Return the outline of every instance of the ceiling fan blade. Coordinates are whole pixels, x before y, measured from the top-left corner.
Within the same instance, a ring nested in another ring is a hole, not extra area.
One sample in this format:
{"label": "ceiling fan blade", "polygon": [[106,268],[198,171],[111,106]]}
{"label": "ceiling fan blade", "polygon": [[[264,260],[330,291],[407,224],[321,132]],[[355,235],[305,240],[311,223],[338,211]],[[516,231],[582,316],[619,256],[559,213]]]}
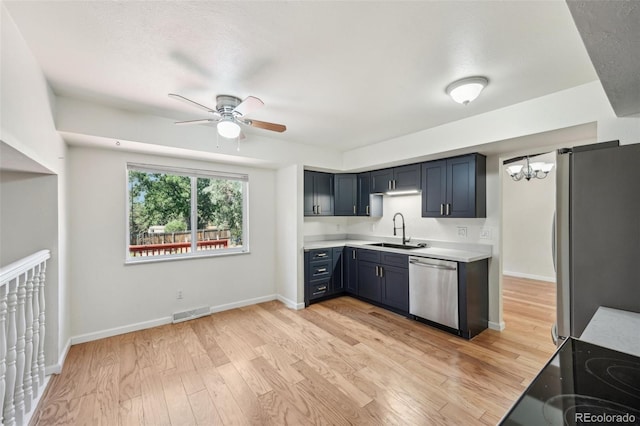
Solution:
{"label": "ceiling fan blade", "polygon": [[178,121],[174,123],[177,125],[189,125],[202,124],[216,122],[219,120],[211,119],[198,119],[196,120]]}
{"label": "ceiling fan blade", "polygon": [[249,96],[243,100],[234,110],[234,112],[239,114],[240,116],[244,116],[259,108],[263,106],[264,104],[260,99],[252,96]]}
{"label": "ceiling fan blade", "polygon": [[177,94],[176,94],[171,93],[167,95],[172,98],[186,103],[212,113],[217,113],[217,111],[216,110],[189,99]]}
{"label": "ceiling fan blade", "polygon": [[246,120],[246,124],[250,125],[250,126],[268,130],[278,132],[283,132],[287,129],[285,125],[267,122],[255,120]]}

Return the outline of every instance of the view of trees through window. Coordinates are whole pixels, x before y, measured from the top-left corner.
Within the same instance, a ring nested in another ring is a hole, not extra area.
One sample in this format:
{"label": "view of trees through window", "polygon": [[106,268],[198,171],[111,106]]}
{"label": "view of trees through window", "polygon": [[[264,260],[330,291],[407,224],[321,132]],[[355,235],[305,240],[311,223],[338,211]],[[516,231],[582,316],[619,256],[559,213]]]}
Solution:
{"label": "view of trees through window", "polygon": [[202,177],[161,171],[153,172],[128,168],[129,222],[129,257],[169,255],[188,253],[196,251],[229,249],[243,246],[244,213],[243,192],[246,183],[241,180],[213,177]]}

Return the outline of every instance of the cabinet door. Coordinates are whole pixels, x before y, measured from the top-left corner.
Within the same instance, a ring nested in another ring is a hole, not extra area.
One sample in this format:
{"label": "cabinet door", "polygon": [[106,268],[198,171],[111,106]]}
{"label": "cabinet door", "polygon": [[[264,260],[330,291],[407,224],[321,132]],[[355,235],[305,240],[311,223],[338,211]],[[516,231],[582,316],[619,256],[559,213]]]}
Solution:
{"label": "cabinet door", "polygon": [[394,190],[416,190],[420,188],[420,164],[416,164],[412,165],[404,166],[394,168],[393,187]]}
{"label": "cabinet door", "polygon": [[331,278],[331,289],[333,293],[342,293],[344,288],[343,265],[343,246],[338,248],[333,248],[333,266]]}
{"label": "cabinet door", "polygon": [[373,301],[380,302],[381,300],[381,281],[378,275],[379,266],[378,263],[364,261],[358,260],[358,296],[369,299]]}
{"label": "cabinet door", "polygon": [[447,164],[446,160],[439,160],[423,163],[422,166],[421,176],[422,186],[422,217],[439,217],[444,216],[445,210],[447,186]]}
{"label": "cabinet door", "polygon": [[409,282],[408,269],[392,266],[388,266],[382,265],[382,296],[381,303],[400,310],[407,313],[409,309]]}
{"label": "cabinet door", "polygon": [[364,173],[357,174],[357,216],[370,216],[370,208],[369,201],[370,203],[371,185],[371,174],[368,172]]}
{"label": "cabinet door", "polygon": [[358,295],[358,287],[357,274],[358,270],[357,249],[350,247],[345,247],[344,252],[343,260],[344,270],[343,278],[344,288],[347,293],[354,294]]}
{"label": "cabinet door", "polygon": [[304,216],[310,216],[315,215],[314,207],[316,202],[315,198],[314,183],[314,177],[315,173],[310,171],[304,171]]}
{"label": "cabinet door", "polygon": [[334,214],[337,216],[355,216],[357,208],[357,175],[353,174],[336,174],[334,177],[335,188],[334,197],[334,205],[335,209]]}
{"label": "cabinet door", "polygon": [[446,212],[448,217],[464,217],[468,218],[477,217],[482,217],[476,215],[476,155],[471,155],[447,160],[447,208]]}
{"label": "cabinet door", "polygon": [[393,169],[384,169],[371,172],[371,193],[382,193],[386,192],[390,190],[390,183],[393,179]]}
{"label": "cabinet door", "polygon": [[317,214],[324,216],[332,216],[334,213],[334,194],[333,175],[326,173],[316,173],[314,179],[314,185],[318,209]]}

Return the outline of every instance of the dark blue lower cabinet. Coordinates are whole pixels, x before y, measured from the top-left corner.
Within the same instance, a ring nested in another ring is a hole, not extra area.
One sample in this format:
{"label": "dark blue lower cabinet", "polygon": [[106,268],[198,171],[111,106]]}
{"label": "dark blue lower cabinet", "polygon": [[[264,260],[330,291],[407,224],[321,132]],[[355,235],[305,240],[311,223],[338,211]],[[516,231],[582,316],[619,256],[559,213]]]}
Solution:
{"label": "dark blue lower cabinet", "polygon": [[379,270],[380,266],[378,263],[360,260],[358,263],[358,296],[376,302],[381,302],[381,279],[379,275]]}
{"label": "dark blue lower cabinet", "polygon": [[345,294],[350,294],[399,313],[408,313],[409,303],[408,256],[400,254],[348,247],[340,248],[310,250],[305,253],[305,305],[328,298]]}
{"label": "dark blue lower cabinet", "polygon": [[358,268],[357,249],[352,247],[345,247],[343,254],[343,283],[344,289],[348,294],[357,295],[358,293],[358,275],[357,277]]}
{"label": "dark blue lower cabinet", "polygon": [[382,270],[382,283],[381,287],[382,293],[381,303],[404,312],[409,312],[409,276],[407,268],[392,266],[381,266]]}
{"label": "dark blue lower cabinet", "polygon": [[331,292],[334,294],[341,294],[344,290],[343,263],[343,247],[339,247],[337,248],[333,248],[332,257],[332,264],[333,266],[331,274]]}

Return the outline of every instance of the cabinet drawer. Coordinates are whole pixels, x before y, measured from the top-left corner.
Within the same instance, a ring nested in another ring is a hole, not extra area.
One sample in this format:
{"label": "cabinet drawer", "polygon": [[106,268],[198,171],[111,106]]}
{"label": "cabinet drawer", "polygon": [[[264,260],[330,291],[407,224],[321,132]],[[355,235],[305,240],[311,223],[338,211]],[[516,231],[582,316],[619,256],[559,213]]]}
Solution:
{"label": "cabinet drawer", "polygon": [[386,265],[394,266],[404,268],[408,268],[408,256],[406,255],[391,253],[385,252],[381,252],[381,264]]}
{"label": "cabinet drawer", "polygon": [[380,262],[380,252],[376,250],[373,250],[359,249],[357,255],[358,259],[362,261],[376,262]]}
{"label": "cabinet drawer", "polygon": [[321,260],[310,262],[309,279],[310,281],[325,280],[331,278],[332,266],[332,259],[326,260]]}
{"label": "cabinet drawer", "polygon": [[310,259],[311,261],[322,260],[331,260],[332,256],[332,248],[328,248],[326,249],[320,249],[312,250],[308,253],[310,253]]}
{"label": "cabinet drawer", "polygon": [[320,283],[309,284],[309,299],[313,299],[324,296],[324,295],[328,294],[329,290],[329,281],[324,281]]}

